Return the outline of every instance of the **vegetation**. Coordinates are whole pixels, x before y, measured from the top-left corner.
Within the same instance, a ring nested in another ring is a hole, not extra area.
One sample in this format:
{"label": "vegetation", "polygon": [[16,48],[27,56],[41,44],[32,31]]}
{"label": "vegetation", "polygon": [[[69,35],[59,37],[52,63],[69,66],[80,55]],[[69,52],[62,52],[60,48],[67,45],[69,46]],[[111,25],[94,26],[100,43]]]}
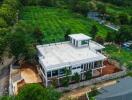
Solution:
{"label": "vegetation", "polygon": [[107,29],[107,28],[100,25],[96,22],[90,19],[86,18],[79,14],[73,13],[69,10],[67,9],[53,8],[49,8],[37,7],[34,6],[30,7],[25,7],[22,11],[21,16],[21,20],[22,20],[27,23],[32,24],[30,25],[34,27],[33,28],[39,25],[40,29],[43,33],[45,38],[45,43],[55,42],[62,41],[64,40],[65,34],[68,28],[69,29],[70,27],[70,33],[84,33],[90,35],[89,32],[90,32],[93,25],[97,25],[95,26],[99,29],[97,33],[98,34],[102,36],[104,39],[107,35],[108,30],[109,31],[111,31]]}
{"label": "vegetation", "polygon": [[77,73],[76,72],[72,78],[75,82],[80,82],[80,75]]}
{"label": "vegetation", "polygon": [[45,88],[38,84],[28,84],[30,85],[25,85],[21,90],[18,95],[13,97],[7,96],[1,97],[0,100],[31,100],[29,99],[34,100],[59,100],[59,99],[61,95],[62,94],[58,92],[51,87]]}
{"label": "vegetation", "polygon": [[88,94],[90,100],[95,100],[95,98],[94,97],[99,94],[99,93],[96,87],[95,86],[91,88],[91,92],[88,93]]}
{"label": "vegetation", "polygon": [[85,75],[86,76],[86,80],[90,80],[92,77],[92,72],[91,71],[87,71]]}
{"label": "vegetation", "polygon": [[60,80],[61,85],[65,87],[68,87],[70,80],[70,76],[68,76],[72,73],[71,72],[69,69],[65,68],[64,72],[65,76],[61,79]]}
{"label": "vegetation", "polygon": [[109,56],[109,58],[115,59],[116,60],[120,62],[122,64],[120,65],[124,65],[127,66],[130,70],[132,67],[132,61],[131,63],[132,57],[132,52],[128,50],[122,48],[117,45],[106,45],[105,48],[106,46],[105,51]]}

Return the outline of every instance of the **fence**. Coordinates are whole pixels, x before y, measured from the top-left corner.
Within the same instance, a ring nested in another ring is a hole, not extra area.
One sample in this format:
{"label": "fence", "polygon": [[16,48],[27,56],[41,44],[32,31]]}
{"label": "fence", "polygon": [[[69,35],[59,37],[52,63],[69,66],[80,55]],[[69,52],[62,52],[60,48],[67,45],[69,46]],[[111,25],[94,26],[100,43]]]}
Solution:
{"label": "fence", "polygon": [[56,89],[61,92],[68,91],[81,87],[94,84],[107,81],[113,79],[121,77],[126,75],[126,70],[124,70],[116,73],[105,75],[101,77],[96,78],[86,81],[81,82],[79,83],[71,84],[67,87],[60,87]]}

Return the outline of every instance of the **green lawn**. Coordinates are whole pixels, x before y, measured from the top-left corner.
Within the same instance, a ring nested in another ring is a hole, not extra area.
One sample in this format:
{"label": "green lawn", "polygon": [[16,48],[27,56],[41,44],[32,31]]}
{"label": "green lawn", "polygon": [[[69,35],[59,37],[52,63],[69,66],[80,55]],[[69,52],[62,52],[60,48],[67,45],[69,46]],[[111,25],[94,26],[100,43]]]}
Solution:
{"label": "green lawn", "polygon": [[101,25],[100,25],[96,22],[90,19],[84,17],[78,14],[70,12],[70,11],[66,9],[54,8],[38,7],[32,6],[28,6],[23,9],[20,17],[21,19],[29,24],[30,24],[34,27],[39,26],[42,31],[45,35],[45,40],[47,43],[56,41],[56,42],[65,40],[64,39],[64,35],[67,28],[71,28],[72,29],[72,33],[84,33],[89,35],[89,31],[91,30],[92,25],[96,24],[99,30],[98,35],[100,35],[105,38],[107,34],[108,31],[112,31],[111,30]]}
{"label": "green lawn", "polygon": [[107,45],[105,49],[105,50],[110,57],[118,61],[122,64],[126,64],[131,70],[132,67],[132,51],[123,49],[124,48],[120,48],[116,45]]}

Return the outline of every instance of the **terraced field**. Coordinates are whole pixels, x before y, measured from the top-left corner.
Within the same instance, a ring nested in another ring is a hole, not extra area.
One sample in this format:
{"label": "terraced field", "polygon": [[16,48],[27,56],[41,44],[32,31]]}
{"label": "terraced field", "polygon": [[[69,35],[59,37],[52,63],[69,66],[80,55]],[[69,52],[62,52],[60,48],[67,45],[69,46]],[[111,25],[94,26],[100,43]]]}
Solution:
{"label": "terraced field", "polygon": [[74,33],[82,33],[89,34],[89,32],[91,29],[92,25],[96,24],[99,30],[98,35],[99,35],[105,38],[107,34],[108,31],[112,31],[107,28],[90,19],[84,17],[78,14],[73,13],[66,9],[54,8],[48,8],[31,6],[29,7],[25,7],[22,12],[21,15],[21,20],[25,21],[26,23],[30,24],[34,27],[39,27],[41,29],[45,36],[46,37],[45,40],[48,44],[50,42],[54,42],[63,41],[64,39],[64,35],[67,28],[71,28],[73,34]]}

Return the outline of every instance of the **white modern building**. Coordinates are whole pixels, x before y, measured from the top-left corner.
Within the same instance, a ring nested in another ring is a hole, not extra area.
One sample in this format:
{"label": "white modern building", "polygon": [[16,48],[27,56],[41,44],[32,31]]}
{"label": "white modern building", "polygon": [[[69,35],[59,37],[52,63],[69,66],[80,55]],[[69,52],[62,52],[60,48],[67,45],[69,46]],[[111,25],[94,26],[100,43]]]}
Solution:
{"label": "white modern building", "polygon": [[38,45],[37,47],[40,66],[39,70],[43,79],[45,86],[49,86],[50,85],[53,78],[55,78],[58,80],[58,84],[59,84],[59,80],[64,77],[65,77],[64,69],[66,69],[70,70],[71,73],[70,76],[75,75],[73,74],[78,73],[80,76],[81,80],[84,80],[85,78],[84,74],[89,71],[91,71],[93,76],[96,75],[93,73],[97,70],[100,70],[100,74],[101,72],[103,67],[105,67],[103,64],[104,60],[106,60],[106,58],[105,56],[101,54],[101,52],[104,47],[101,45],[91,40],[91,37],[88,36],[80,33],[81,34],[75,34],[69,35],[70,41],[66,42],[55,43],[43,45]]}

